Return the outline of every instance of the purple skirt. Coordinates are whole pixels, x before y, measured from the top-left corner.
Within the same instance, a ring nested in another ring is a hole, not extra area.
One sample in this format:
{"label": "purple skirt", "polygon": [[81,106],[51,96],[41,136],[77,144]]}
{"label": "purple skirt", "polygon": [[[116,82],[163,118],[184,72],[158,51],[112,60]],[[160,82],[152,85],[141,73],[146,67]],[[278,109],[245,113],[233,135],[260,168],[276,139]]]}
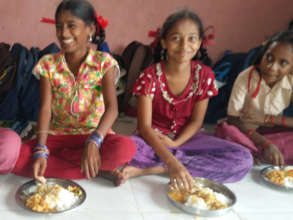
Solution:
{"label": "purple skirt", "polygon": [[[241,180],[249,171],[253,165],[253,158],[249,150],[242,146],[216,137],[201,131],[200,131],[181,146],[175,149],[168,147],[168,149],[188,170],[193,177],[203,177],[220,183],[235,182]],[[128,165],[140,168],[146,168],[159,166],[163,166],[164,164],[149,145],[139,136],[135,135],[131,136],[131,138],[136,144],[136,152],[132,160]]]}

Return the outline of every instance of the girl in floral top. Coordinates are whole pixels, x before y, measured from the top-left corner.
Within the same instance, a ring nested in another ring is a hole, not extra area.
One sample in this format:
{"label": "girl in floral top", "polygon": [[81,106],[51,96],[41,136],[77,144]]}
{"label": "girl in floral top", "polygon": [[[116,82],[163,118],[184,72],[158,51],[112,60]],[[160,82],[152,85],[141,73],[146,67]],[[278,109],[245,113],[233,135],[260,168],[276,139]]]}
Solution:
{"label": "girl in floral top", "polygon": [[150,174],[168,173],[171,184],[188,189],[193,186],[193,176],[205,177],[220,182],[231,182],[240,180],[250,169],[252,165],[252,157],[248,150],[238,145],[215,137],[200,131],[207,107],[209,98],[219,94],[215,86],[213,71],[200,60],[208,61],[204,45],[203,28],[200,20],[192,11],[182,10],[168,17],[161,30],[160,40],[157,46],[157,58],[163,58],[160,62],[154,64],[141,73],[133,89],[133,93],[138,97],[138,134],[131,137],[136,143],[137,150],[133,160],[122,171],[123,181],[131,177]]}
{"label": "girl in floral top", "polygon": [[34,70],[36,77],[40,78],[41,105],[37,127],[37,138],[26,143],[22,146],[19,158],[13,172],[20,175],[31,176],[40,181],[40,176],[78,179],[79,178],[94,178],[99,173],[106,175],[112,175],[119,180],[119,173],[115,170],[130,161],[135,151],[135,145],[130,138],[113,134],[111,128],[117,116],[117,101],[115,93],[115,78],[119,77],[119,68],[117,63],[109,54],[92,50],[89,42],[98,42],[101,25],[101,18],[97,15],[89,2],[77,0],[67,0],[60,3],[55,14],[57,37],[62,48],[61,53],[48,55],[41,58]]}

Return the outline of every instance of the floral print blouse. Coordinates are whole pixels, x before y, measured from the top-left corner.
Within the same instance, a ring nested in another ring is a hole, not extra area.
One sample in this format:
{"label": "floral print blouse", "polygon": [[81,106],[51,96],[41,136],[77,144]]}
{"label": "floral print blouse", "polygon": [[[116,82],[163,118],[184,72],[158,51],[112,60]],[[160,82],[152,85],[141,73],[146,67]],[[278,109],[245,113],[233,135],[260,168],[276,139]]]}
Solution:
{"label": "floral print blouse", "polygon": [[191,76],[184,92],[180,96],[175,96],[168,87],[166,76],[164,69],[164,62],[154,64],[141,73],[134,86],[133,90],[133,94],[138,96],[140,95],[149,96],[152,100],[152,125],[154,129],[166,135],[173,136],[177,136],[190,119],[195,102],[218,95],[218,91],[214,82],[214,74],[211,68],[204,65],[198,61],[191,61]]}
{"label": "floral print blouse", "polygon": [[119,75],[119,66],[115,59],[107,53],[90,49],[85,61],[81,65],[76,78],[70,70],[66,63],[64,54],[62,51],[56,54],[47,55],[41,58],[33,70],[34,74],[38,79],[40,76],[48,77],[51,85],[52,99],[51,107],[52,111],[52,116],[50,128],[50,132],[53,134],[88,134],[96,129],[103,114],[105,109],[102,91],[102,78],[109,68],[115,66],[118,71],[116,71]]}

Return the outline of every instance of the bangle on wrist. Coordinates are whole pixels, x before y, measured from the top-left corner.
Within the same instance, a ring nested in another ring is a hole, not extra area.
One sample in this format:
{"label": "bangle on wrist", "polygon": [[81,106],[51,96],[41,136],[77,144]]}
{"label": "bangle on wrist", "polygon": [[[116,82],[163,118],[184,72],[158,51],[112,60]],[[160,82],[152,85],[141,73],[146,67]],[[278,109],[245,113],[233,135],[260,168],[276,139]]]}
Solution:
{"label": "bangle on wrist", "polygon": [[48,133],[49,133],[49,130],[39,130],[35,132],[35,134]]}
{"label": "bangle on wrist", "polygon": [[90,134],[87,139],[86,142],[87,143],[91,141],[95,143],[96,144],[98,148],[102,148],[101,147],[103,140],[103,136],[95,132],[94,132]]}
{"label": "bangle on wrist", "polygon": [[268,125],[270,123],[271,119],[270,115],[265,115],[264,122],[265,125]]}
{"label": "bangle on wrist", "polygon": [[34,152],[33,156],[33,160],[35,160],[41,157],[44,157],[48,160],[49,155],[45,152],[41,151],[37,151],[39,152]]}
{"label": "bangle on wrist", "polygon": [[49,150],[47,146],[46,145],[38,144],[34,147],[33,152],[33,160],[35,160],[39,158],[40,157],[45,157],[48,161],[49,154]]}
{"label": "bangle on wrist", "polygon": [[34,147],[33,151],[44,150],[44,151],[48,150],[48,147],[46,145],[38,144]]}
{"label": "bangle on wrist", "polygon": [[264,142],[261,146],[263,149],[267,148],[271,143],[272,145],[272,142],[268,140]]}
{"label": "bangle on wrist", "polygon": [[282,125],[285,127],[287,127],[287,124],[286,119],[283,115],[282,118]]}
{"label": "bangle on wrist", "polygon": [[271,115],[271,123],[274,127],[275,123],[275,116]]}
{"label": "bangle on wrist", "polygon": [[255,132],[255,130],[253,129],[249,129],[246,133],[246,134],[250,139],[251,137]]}

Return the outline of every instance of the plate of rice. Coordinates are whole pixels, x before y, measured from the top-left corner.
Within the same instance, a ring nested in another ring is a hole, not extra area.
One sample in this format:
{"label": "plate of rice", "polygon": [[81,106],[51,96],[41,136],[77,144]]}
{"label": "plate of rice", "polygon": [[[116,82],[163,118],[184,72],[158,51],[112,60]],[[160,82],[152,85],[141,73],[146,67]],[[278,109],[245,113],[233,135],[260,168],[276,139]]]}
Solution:
{"label": "plate of rice", "polygon": [[261,170],[260,175],[261,173],[261,176],[265,182],[280,189],[289,190],[293,190],[293,166],[281,166],[283,167],[275,166],[270,166]]}
{"label": "plate of rice", "polygon": [[86,193],[84,189],[78,184],[68,179],[48,178],[45,183],[40,183],[35,180],[30,181],[25,183],[18,188],[16,192],[15,197],[17,203],[24,208],[34,212],[41,213],[59,213],[74,209],[79,206],[85,201],[86,197]]}
{"label": "plate of rice", "polygon": [[178,189],[173,187],[169,185],[168,190],[168,197],[171,202],[174,205],[185,212],[199,216],[206,217],[220,216],[225,214],[229,212],[236,203],[236,197],[234,193],[224,185],[210,180],[205,178],[201,178],[195,177],[194,179],[195,183],[191,191],[187,192],[183,192]]}

